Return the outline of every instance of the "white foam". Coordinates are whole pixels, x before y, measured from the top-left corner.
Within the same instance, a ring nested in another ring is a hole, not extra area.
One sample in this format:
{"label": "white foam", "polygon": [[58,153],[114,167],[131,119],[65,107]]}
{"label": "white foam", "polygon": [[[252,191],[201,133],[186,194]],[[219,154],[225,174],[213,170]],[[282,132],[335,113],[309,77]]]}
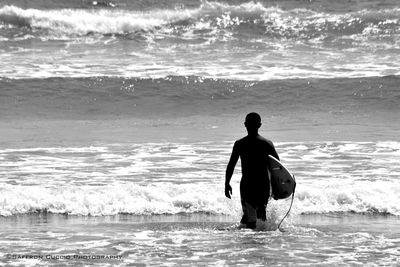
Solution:
{"label": "white foam", "polygon": [[[6,216],[16,214],[39,211],[85,215],[107,215],[126,213],[141,215],[150,214],[168,214],[201,212],[215,214],[233,214],[240,217],[239,183],[240,177],[239,166],[232,180],[234,190],[233,201],[226,199],[223,194],[224,173],[231,149],[232,142],[216,143],[215,142],[189,144],[171,143],[154,143],[67,148],[57,147],[53,148],[7,149],[0,150],[0,214]],[[400,215],[399,174],[400,146],[398,142],[338,142],[300,143],[276,143],[277,148],[283,162],[295,175],[298,183],[293,210],[293,214],[310,213],[345,212],[387,214]],[[269,209],[275,219],[283,215],[290,199],[283,201],[272,201]]]}
{"label": "white foam", "polygon": [[119,185],[96,187],[84,186],[72,188],[68,187],[47,188],[42,186],[32,186],[28,187],[16,186],[1,186],[0,213],[3,216],[40,211],[76,215],[91,215],[95,216],[104,215],[113,215],[123,213],[138,215],[190,213],[201,212],[215,214],[234,214],[233,207],[223,198],[222,189],[213,187],[207,187],[199,185],[178,185],[168,184],[153,186],[140,186],[132,184],[119,184]]}
{"label": "white foam", "polygon": [[397,204],[400,202],[400,197],[397,193],[400,189],[400,182],[396,181],[359,181],[355,182],[347,181],[329,181],[324,181],[323,185],[318,184],[306,185],[299,184],[296,193],[297,197],[295,202],[294,209],[298,213],[315,213],[348,212],[361,213],[384,214],[400,215],[400,209]]}
{"label": "white foam", "polygon": [[149,30],[175,21],[182,20],[192,17],[199,11],[195,9],[191,10],[159,10],[147,12],[101,9],[91,10],[66,9],[58,10],[23,9],[15,6],[5,6],[0,9],[0,19],[4,22],[21,26],[26,25],[34,28],[51,30],[53,34],[58,34],[62,36],[66,34],[79,35],[85,35],[89,33],[114,34],[121,34],[133,32],[141,30]]}

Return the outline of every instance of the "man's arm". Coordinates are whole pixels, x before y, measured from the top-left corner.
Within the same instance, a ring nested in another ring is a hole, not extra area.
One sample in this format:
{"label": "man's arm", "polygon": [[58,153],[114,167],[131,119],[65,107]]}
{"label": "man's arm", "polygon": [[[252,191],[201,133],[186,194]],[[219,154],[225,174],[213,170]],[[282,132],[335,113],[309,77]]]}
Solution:
{"label": "man's arm", "polygon": [[230,181],[233,175],[234,169],[237,162],[239,158],[239,154],[237,146],[237,143],[235,143],[233,149],[229,162],[227,166],[225,177],[225,195],[227,198],[231,198],[232,191],[232,187],[230,185]]}

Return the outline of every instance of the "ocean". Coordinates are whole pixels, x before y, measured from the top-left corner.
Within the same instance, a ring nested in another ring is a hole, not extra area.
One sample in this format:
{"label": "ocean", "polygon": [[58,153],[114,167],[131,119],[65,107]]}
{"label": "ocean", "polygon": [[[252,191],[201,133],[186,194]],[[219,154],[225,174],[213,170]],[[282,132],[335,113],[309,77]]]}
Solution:
{"label": "ocean", "polygon": [[[0,0],[0,223],[0,266],[303,266],[396,266],[400,265],[400,77],[400,3],[396,0],[319,0],[207,1],[201,0],[141,1],[37,0]],[[241,215],[239,189],[240,163],[236,168],[232,181],[233,195],[231,200],[224,197],[224,175],[234,141],[247,134],[243,124],[246,113],[257,111],[262,117],[261,135],[273,141],[283,163],[296,177],[297,185],[292,209],[279,230],[278,225],[288,210],[292,199],[270,200],[267,209],[267,222],[258,221],[256,230],[238,228]]]}

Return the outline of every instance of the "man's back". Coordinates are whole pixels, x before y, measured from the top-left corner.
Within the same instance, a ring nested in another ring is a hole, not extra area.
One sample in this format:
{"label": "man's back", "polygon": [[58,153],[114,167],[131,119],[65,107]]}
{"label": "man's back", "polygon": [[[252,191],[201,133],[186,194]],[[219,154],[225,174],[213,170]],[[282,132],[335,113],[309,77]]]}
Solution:
{"label": "man's back", "polygon": [[237,150],[241,160],[242,176],[242,180],[256,181],[262,179],[267,179],[268,175],[268,155],[271,155],[279,159],[276,151],[271,141],[270,141],[259,135],[253,136],[249,135],[237,141],[234,146]]}
{"label": "man's back", "polygon": [[234,153],[238,154],[241,160],[242,176],[240,185],[241,197],[247,202],[255,206],[260,206],[267,203],[269,195],[270,187],[268,172],[268,155],[271,155],[279,159],[279,158],[272,142],[259,135],[249,135],[235,142],[234,149]]}

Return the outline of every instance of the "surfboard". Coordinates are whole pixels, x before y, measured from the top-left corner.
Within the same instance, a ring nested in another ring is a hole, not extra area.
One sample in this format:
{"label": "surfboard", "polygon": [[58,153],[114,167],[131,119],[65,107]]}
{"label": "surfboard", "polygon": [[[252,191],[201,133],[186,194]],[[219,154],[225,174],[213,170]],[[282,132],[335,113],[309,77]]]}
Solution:
{"label": "surfboard", "polygon": [[269,167],[271,183],[272,191],[272,195],[275,200],[284,199],[290,196],[295,190],[296,182],[294,177],[281,162],[274,157],[268,154],[269,159],[268,163]]}

